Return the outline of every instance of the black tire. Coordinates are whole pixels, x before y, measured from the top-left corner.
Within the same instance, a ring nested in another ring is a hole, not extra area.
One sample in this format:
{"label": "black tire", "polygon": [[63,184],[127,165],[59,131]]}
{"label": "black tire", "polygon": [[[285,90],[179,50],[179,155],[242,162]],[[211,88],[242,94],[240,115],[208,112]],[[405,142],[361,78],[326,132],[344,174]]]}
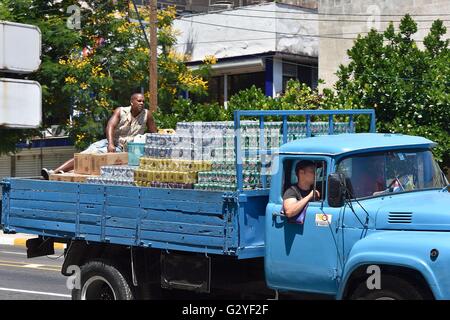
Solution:
{"label": "black tire", "polygon": [[102,261],[91,261],[81,267],[81,289],[72,289],[72,300],[133,300],[133,295],[130,286],[123,274],[114,266]]}
{"label": "black tire", "polygon": [[368,289],[367,285],[365,281],[359,285],[350,297],[351,300],[422,300],[426,299],[421,290],[416,286],[405,280],[405,279],[389,275],[384,275],[381,279],[381,289]]}

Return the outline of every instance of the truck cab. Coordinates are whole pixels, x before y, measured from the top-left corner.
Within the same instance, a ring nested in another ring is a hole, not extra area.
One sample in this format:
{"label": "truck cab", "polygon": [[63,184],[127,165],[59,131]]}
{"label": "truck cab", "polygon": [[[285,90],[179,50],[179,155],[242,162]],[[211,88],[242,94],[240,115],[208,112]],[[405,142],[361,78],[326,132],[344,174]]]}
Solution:
{"label": "truck cab", "polygon": [[[278,167],[272,178],[270,194],[265,216],[265,271],[267,286],[281,292],[290,291],[318,293],[341,299],[349,298],[362,299],[450,299],[448,269],[450,262],[450,196],[446,189],[448,182],[430,152],[435,143],[424,138],[397,134],[361,133],[315,137],[289,142],[281,147],[277,156]],[[304,220],[286,217],[283,212],[283,193],[292,185],[298,184],[294,165],[301,160],[312,160],[316,167],[314,188],[319,191],[321,197],[308,203]]]}

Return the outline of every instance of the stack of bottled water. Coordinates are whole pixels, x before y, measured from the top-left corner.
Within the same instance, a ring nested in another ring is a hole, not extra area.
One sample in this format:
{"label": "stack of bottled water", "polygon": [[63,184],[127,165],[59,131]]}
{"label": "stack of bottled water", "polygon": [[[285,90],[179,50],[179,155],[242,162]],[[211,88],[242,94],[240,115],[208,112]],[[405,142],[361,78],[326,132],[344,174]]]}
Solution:
{"label": "stack of bottled water", "polygon": [[133,186],[135,185],[134,180],[134,173],[138,166],[101,166],[100,171],[101,175],[97,177],[88,177],[85,183],[97,184],[118,185]]}
{"label": "stack of bottled water", "polygon": [[[126,166],[103,166],[99,177],[89,177],[86,183],[122,185],[133,185],[168,188],[193,188],[202,190],[227,191],[234,191],[236,187],[236,169],[235,138],[234,123],[230,121],[221,122],[177,122],[176,134],[163,134],[149,133],[145,137],[144,157],[140,158],[140,167]],[[261,188],[264,177],[270,187],[271,167],[271,156],[261,156],[262,150],[269,150],[274,154],[283,143],[282,122],[265,122],[264,127],[264,134],[262,138],[258,121],[246,120],[241,122],[240,132],[243,172],[243,181],[244,189],[256,189]],[[305,122],[287,122],[287,142],[307,137],[307,127]],[[329,128],[329,122],[312,122],[309,129],[312,136],[327,135]],[[354,125],[350,127],[347,123],[334,123],[334,134],[355,132]]]}
{"label": "stack of bottled water", "polygon": [[[163,183],[178,183],[183,180],[190,184],[194,183],[194,188],[204,190],[236,190],[236,170],[235,163],[236,159],[234,122],[230,121],[220,122],[181,122],[177,123],[175,134],[147,134],[144,152],[147,158],[195,161],[204,161],[212,163],[211,168],[198,172],[198,179],[194,182],[192,176],[183,178],[174,174],[165,177]],[[264,174],[268,186],[270,185],[271,155],[262,156],[264,150],[275,154],[283,142],[283,126],[281,121],[275,122],[265,122],[263,135],[261,136],[259,121],[245,120],[241,122],[240,134],[243,169],[243,181],[245,189],[254,189],[261,188]],[[287,122],[287,141],[289,142],[307,137],[308,131],[306,122]],[[309,131],[312,136],[328,135],[329,131],[329,122],[311,122]],[[334,123],[334,134],[355,132],[354,125],[350,126],[346,123]],[[155,176],[151,173],[144,174],[140,171],[138,181],[143,185],[151,185],[160,175]]]}

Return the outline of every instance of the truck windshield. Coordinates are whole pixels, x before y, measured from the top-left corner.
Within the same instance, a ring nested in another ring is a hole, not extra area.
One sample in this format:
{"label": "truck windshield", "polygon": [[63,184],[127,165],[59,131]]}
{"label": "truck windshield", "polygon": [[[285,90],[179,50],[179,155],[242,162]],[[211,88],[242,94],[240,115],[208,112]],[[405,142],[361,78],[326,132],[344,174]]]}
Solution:
{"label": "truck windshield", "polygon": [[337,168],[337,172],[345,175],[347,187],[353,198],[360,198],[380,195],[393,192],[404,192],[418,190],[438,188],[442,188],[446,186],[447,182],[440,169],[434,159],[430,150],[425,151],[396,151],[381,153],[361,155],[346,158],[339,162]]}

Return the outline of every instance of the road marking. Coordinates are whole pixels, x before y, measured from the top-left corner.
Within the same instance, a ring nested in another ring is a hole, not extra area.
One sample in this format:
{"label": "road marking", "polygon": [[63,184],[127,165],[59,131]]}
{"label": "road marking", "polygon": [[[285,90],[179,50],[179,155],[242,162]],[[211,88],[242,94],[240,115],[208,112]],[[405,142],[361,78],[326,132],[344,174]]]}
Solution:
{"label": "road marking", "polygon": [[[0,237],[0,245],[15,246],[22,247],[26,247],[26,241],[31,238],[8,238]],[[55,242],[54,245],[54,249],[58,250],[62,250],[66,248],[66,244],[65,243],[61,243]]]}
{"label": "road marking", "polygon": [[33,268],[38,269],[36,268],[44,267],[44,265],[38,264],[25,264],[27,265],[23,265],[23,267],[28,268]]}
{"label": "road marking", "polygon": [[7,291],[23,293],[28,293],[33,294],[50,296],[63,297],[71,298],[71,295],[54,293],[46,292],[34,291],[17,289],[5,288],[0,287],[0,291]]}
{"label": "road marking", "polygon": [[37,264],[31,264],[23,261],[19,261],[1,260],[0,258],[0,263],[10,263],[15,264],[28,265],[32,266],[34,265],[38,265],[46,267],[60,267],[60,265],[55,264],[55,265]]}
{"label": "road marking", "polygon": [[17,255],[21,255],[26,256],[27,254],[22,252],[18,252],[6,251],[0,251],[0,253],[13,254]]}
{"label": "road marking", "polygon": [[55,271],[60,272],[60,268],[62,268],[58,266],[42,265],[32,264],[28,264],[12,261],[4,261],[0,260],[0,266],[14,267],[21,268],[25,268],[39,270]]}
{"label": "road marking", "polygon": [[[11,264],[0,263],[0,266],[12,267],[21,268],[25,268],[32,269],[23,265],[19,265]],[[40,267],[42,268],[35,268],[35,270],[40,270],[53,271],[60,272],[60,269],[44,268]]]}
{"label": "road marking", "polygon": [[[27,253],[20,252],[6,251],[0,251],[0,253],[9,254],[25,256],[27,256]],[[46,258],[54,259],[54,260],[58,259],[62,257],[61,255],[57,256],[59,255],[50,255],[45,257],[48,257]]]}
{"label": "road marking", "polygon": [[0,245],[14,245],[14,239],[12,238],[6,238],[0,237]]}

